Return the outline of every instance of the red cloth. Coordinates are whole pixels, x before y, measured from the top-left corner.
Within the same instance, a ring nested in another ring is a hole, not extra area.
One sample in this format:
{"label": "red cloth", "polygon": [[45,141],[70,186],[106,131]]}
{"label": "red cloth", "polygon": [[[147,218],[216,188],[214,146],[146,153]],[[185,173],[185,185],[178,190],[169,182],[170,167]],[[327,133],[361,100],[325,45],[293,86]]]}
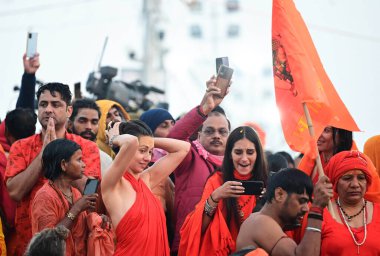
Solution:
{"label": "red cloth", "polygon": [[[208,227],[203,235],[201,233],[202,221],[206,199],[208,198],[212,192],[223,184],[223,181],[221,172],[216,172],[207,180],[202,197],[199,203],[196,205],[195,210],[188,215],[181,229],[181,239],[178,254],[181,255],[228,255],[236,250],[236,240],[240,227],[240,223],[236,223],[233,219],[228,225],[226,220],[227,216],[227,210],[223,200],[219,201],[216,211]],[[242,209],[244,213],[243,220],[245,220],[252,212],[256,204],[256,199],[254,196],[244,195],[238,198],[238,205],[245,205]]]}
{"label": "red cloth", "polygon": [[[63,219],[71,207],[60,190],[54,188],[47,182],[37,192],[31,204],[31,212],[32,234],[39,232],[46,228],[53,228]],[[68,237],[66,240],[66,256],[87,256],[87,239],[88,231],[86,223],[86,218],[87,214],[83,210],[76,218],[73,224]],[[73,198],[74,203],[80,199],[82,196],[78,189],[72,188]]]}
{"label": "red cloth", "polygon": [[340,98],[324,69],[307,28],[300,14],[297,10],[292,0],[273,0],[272,27],[272,37],[273,69],[275,88],[276,102],[280,112],[281,122],[286,141],[290,148],[296,151],[304,153],[311,150],[315,151],[314,148],[310,148],[310,143],[304,143],[310,141],[310,137],[307,123],[302,104],[306,103],[312,120],[315,133],[314,139],[316,140],[326,126],[330,125],[352,131],[360,131],[343,102]]}
{"label": "red cloth", "polygon": [[[11,148],[7,163],[5,179],[11,178],[24,171],[40,152],[43,144],[40,133],[27,138],[16,141]],[[14,239],[17,241],[17,247],[9,249],[12,255],[23,255],[25,249],[32,236],[30,217],[30,204],[36,193],[43,185],[47,180],[41,175],[37,182],[29,194],[24,197],[17,205],[15,221],[16,235]],[[85,171],[85,175],[95,177],[100,179],[101,176],[100,171],[100,165],[99,150],[95,143],[73,134],[66,133],[66,139],[72,140],[81,146],[83,156],[83,160],[86,165]]]}
{"label": "red cloth", "polygon": [[2,120],[4,121],[0,123],[0,144],[6,152],[9,152],[11,146],[9,144],[5,136],[5,121],[7,120]]}
{"label": "red cloth", "polygon": [[[217,159],[212,160],[204,154],[204,152],[198,151],[197,143],[191,142],[190,152],[186,156],[178,167],[174,170],[175,178],[175,200],[174,204],[175,214],[174,218],[175,224],[175,233],[171,249],[173,252],[177,252],[180,240],[180,230],[188,214],[193,211],[195,206],[199,201],[202,195],[205,183],[210,174],[215,171],[215,163]],[[179,120],[171,130],[167,137],[182,140],[189,141],[190,136],[197,131],[199,126],[204,122],[206,118],[200,115],[196,107]]]}
{"label": "red cloth", "polygon": [[364,154],[358,151],[343,151],[338,153],[331,157],[326,167],[324,168],[326,176],[330,178],[330,180],[334,187],[334,191],[337,192],[336,186],[339,179],[348,171],[356,169],[363,171],[366,176],[368,186],[370,186],[372,182],[372,176],[369,170],[368,163],[366,158],[367,158]]}
{"label": "red cloth", "polygon": [[114,251],[114,234],[110,227],[105,227],[105,230],[101,226],[103,220],[100,215],[94,212],[87,214],[87,225],[89,232],[87,244],[87,255],[92,256],[100,256],[113,255]]}
{"label": "red cloth", "polygon": [[135,255],[147,255],[152,256],[157,255],[170,255],[166,227],[165,216],[161,205],[159,201],[152,193],[142,180],[137,180],[130,174],[127,172],[123,175],[131,184],[136,193],[136,198],[134,203],[121,220],[115,230],[117,242],[114,256]]}
{"label": "red cloth", "polygon": [[[345,225],[337,222],[332,218],[329,212],[325,208],[324,219],[322,226],[321,247],[321,256],[351,255],[356,255],[357,251],[357,247],[354,242],[348,229]],[[379,239],[380,235],[380,205],[375,203],[374,205],[372,221],[367,226],[367,237],[365,243],[360,247],[360,255],[375,256],[380,255]],[[362,242],[364,235],[364,227],[357,228],[351,228],[358,242]]]}

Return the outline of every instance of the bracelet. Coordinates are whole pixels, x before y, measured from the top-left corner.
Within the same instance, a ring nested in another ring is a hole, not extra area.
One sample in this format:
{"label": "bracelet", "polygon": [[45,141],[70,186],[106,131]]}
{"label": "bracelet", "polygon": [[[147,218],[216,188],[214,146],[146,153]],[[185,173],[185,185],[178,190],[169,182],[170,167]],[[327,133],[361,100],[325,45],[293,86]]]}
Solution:
{"label": "bracelet", "polygon": [[306,227],[306,231],[310,231],[317,232],[321,233],[321,229],[313,227]]}
{"label": "bracelet", "polygon": [[116,135],[112,136],[112,137],[109,141],[109,145],[111,149],[112,149],[114,145],[113,146],[113,142],[115,138],[116,137],[119,135]]}
{"label": "bracelet", "polygon": [[310,207],[310,208],[309,212],[312,212],[317,213],[322,215],[323,213],[323,208],[321,207],[314,206]]}
{"label": "bracelet", "polygon": [[209,215],[210,219],[215,214],[216,208],[217,207],[214,207],[209,204],[207,199],[206,199],[204,211],[208,217]]}
{"label": "bracelet", "polygon": [[204,118],[207,118],[207,115],[202,112],[200,108],[202,107],[200,105],[196,108],[199,115]]}
{"label": "bracelet", "polygon": [[309,213],[308,216],[308,218],[315,219],[317,219],[323,221],[323,216],[321,214],[313,213]]}
{"label": "bracelet", "polygon": [[66,215],[67,219],[68,218],[72,221],[74,221],[76,217],[76,215],[72,214],[74,213],[68,212]]}
{"label": "bracelet", "polygon": [[210,194],[210,199],[216,204],[220,203],[219,202],[219,201],[214,200],[212,196],[212,194]]}

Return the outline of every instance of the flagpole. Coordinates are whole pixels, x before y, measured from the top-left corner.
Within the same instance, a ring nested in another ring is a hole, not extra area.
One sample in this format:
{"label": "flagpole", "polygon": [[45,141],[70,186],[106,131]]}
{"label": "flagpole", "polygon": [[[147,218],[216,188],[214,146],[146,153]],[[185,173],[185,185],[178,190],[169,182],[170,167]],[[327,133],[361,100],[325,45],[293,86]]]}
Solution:
{"label": "flagpole", "polygon": [[[315,135],[314,127],[313,126],[311,117],[307,106],[305,102],[302,103],[304,111],[308,126],[309,133],[311,137],[314,137]],[[317,145],[315,145],[317,154],[316,157],[316,164],[319,177],[325,176],[319,152]],[[328,209],[330,213],[334,220],[336,219],[335,213],[334,213],[331,200],[329,200],[328,205]]]}

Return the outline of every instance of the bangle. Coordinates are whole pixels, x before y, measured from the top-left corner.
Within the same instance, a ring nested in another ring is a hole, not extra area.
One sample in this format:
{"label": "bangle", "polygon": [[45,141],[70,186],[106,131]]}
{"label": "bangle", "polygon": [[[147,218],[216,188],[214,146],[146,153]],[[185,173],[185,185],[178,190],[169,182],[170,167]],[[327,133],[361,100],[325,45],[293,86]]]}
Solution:
{"label": "bangle", "polygon": [[201,111],[201,107],[200,104],[197,108],[197,111],[200,116],[204,118],[208,118],[206,117],[208,116]]}
{"label": "bangle", "polygon": [[306,227],[306,231],[310,231],[317,232],[321,233],[321,229],[313,227]]}
{"label": "bangle", "polygon": [[317,219],[323,221],[323,216],[321,214],[313,213],[309,213],[308,216],[308,218],[315,219]]}
{"label": "bangle", "polygon": [[214,200],[212,196],[212,194],[210,194],[210,199],[216,204],[220,203],[219,202],[219,201]]}
{"label": "bangle", "polygon": [[216,206],[214,207],[209,204],[207,199],[206,199],[204,211],[208,217],[209,215],[210,219],[215,214],[216,208]]}
{"label": "bangle", "polygon": [[314,206],[310,207],[310,208],[309,212],[312,212],[317,213],[322,215],[323,213],[323,208],[321,207]]}
{"label": "bangle", "polygon": [[116,135],[112,136],[112,137],[109,141],[109,145],[111,149],[112,149],[114,145],[113,144],[114,139],[119,135]]}
{"label": "bangle", "polygon": [[68,212],[66,215],[67,219],[68,218],[72,221],[74,221],[76,217],[76,215],[72,214],[74,213]]}

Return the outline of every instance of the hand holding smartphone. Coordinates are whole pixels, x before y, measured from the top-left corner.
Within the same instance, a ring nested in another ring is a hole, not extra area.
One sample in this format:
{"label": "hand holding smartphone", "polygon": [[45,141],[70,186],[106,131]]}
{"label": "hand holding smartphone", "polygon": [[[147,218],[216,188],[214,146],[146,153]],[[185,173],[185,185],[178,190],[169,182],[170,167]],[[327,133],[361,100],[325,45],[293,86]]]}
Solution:
{"label": "hand holding smartphone", "polygon": [[96,193],[96,192],[98,188],[99,182],[100,181],[96,179],[92,179],[88,178],[83,193],[83,195],[88,195]]}
{"label": "hand holding smartphone", "polygon": [[26,55],[28,58],[32,58],[36,55],[37,51],[37,41],[38,33],[32,32],[28,32],[27,35],[27,40]]}

